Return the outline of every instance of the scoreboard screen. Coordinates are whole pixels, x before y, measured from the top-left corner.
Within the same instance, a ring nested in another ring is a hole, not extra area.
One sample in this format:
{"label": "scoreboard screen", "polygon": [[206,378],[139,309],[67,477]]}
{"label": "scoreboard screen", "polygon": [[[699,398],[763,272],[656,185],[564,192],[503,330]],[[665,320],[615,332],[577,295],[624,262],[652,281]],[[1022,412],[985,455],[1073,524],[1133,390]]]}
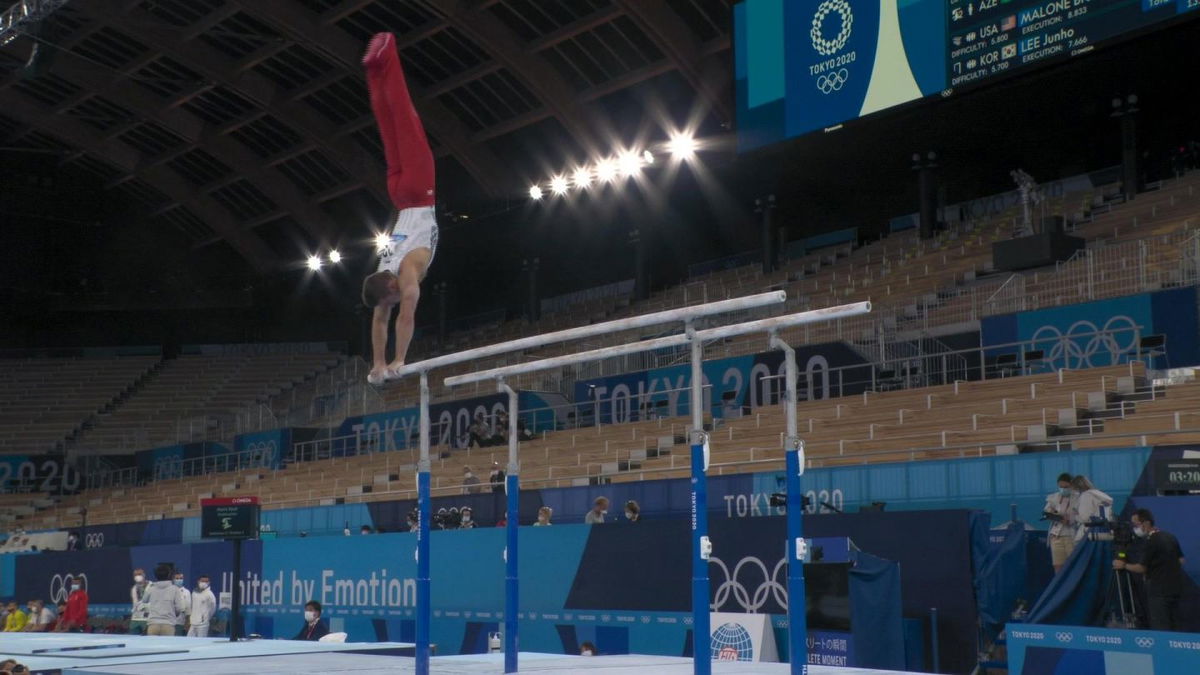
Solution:
{"label": "scoreboard screen", "polygon": [[813,131],[837,128],[841,123],[922,98],[981,83],[1041,63],[1085,54],[1113,38],[1177,19],[1200,15],[1199,0],[747,0],[734,7],[735,86],[740,150],[748,150]]}

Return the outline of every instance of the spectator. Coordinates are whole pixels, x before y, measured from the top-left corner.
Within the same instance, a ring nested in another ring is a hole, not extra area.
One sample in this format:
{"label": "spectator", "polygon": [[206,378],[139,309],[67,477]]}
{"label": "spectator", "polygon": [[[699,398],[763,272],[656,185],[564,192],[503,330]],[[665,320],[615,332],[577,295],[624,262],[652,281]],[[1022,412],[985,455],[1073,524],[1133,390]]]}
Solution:
{"label": "spectator", "polygon": [[1111,521],[1112,497],[1097,489],[1085,475],[1076,475],[1072,481],[1072,487],[1078,494],[1076,510],[1074,521],[1077,525],[1075,536],[1075,542],[1083,539],[1093,518],[1098,518],[1104,521]]}
{"label": "spectator", "polygon": [[210,588],[209,577],[205,575],[200,575],[197,580],[196,590],[191,593],[191,600],[189,614],[189,624],[188,637],[207,637],[211,619],[216,614],[216,599]]}
{"label": "spectator", "polygon": [[67,604],[65,601],[57,602],[55,609],[55,620],[52,626],[49,630],[52,632],[58,630],[58,626],[62,623],[63,618],[66,612]]}
{"label": "spectator", "polygon": [[526,441],[532,440],[536,437],[532,432],[528,430],[524,421],[522,418],[518,417],[517,423],[518,439]]}
{"label": "spectator", "polygon": [[469,507],[465,506],[460,509],[460,520],[459,529],[471,529],[476,527],[476,524],[472,517],[473,516],[472,509]]}
{"label": "spectator", "polygon": [[489,483],[494,494],[503,494],[505,491],[505,486],[506,474],[498,462],[494,461],[489,476]]}
{"label": "spectator", "polygon": [[463,476],[464,494],[476,494],[482,491],[482,487],[480,487],[480,479],[472,473],[470,466],[463,466]]}
{"label": "spectator", "polygon": [[185,602],[182,589],[174,583],[171,564],[161,563],[155,569],[156,581],[149,586],[145,596],[148,612],[147,625],[147,636],[174,636],[183,616],[185,621],[189,603]]}
{"label": "spectator", "polygon": [[1144,575],[1147,599],[1147,612],[1150,630],[1171,631],[1180,630],[1179,605],[1185,587],[1184,558],[1178,539],[1173,535],[1156,527],[1152,512],[1147,509],[1137,509],[1131,518],[1135,535],[1146,540],[1138,563],[1116,559],[1112,562],[1114,569],[1125,569],[1130,572]]}
{"label": "spectator", "polygon": [[640,518],[640,508],[637,502],[633,500],[630,500],[625,503],[625,517],[630,522],[637,522]]}
{"label": "spectator", "polygon": [[315,600],[309,602],[305,605],[304,618],[305,622],[298,634],[293,638],[294,640],[309,641],[318,641],[323,637],[329,633],[328,627],[321,619],[321,604]]}
{"label": "spectator", "polygon": [[408,532],[417,532],[419,528],[419,516],[418,511],[414,510],[409,512],[406,518],[406,522],[408,527]]}
{"label": "spectator", "polygon": [[1072,489],[1072,476],[1068,473],[1061,473],[1057,480],[1058,489],[1047,496],[1043,514],[1053,522],[1049,528],[1048,543],[1051,551],[1053,568],[1057,574],[1074,549],[1077,525],[1074,519],[1078,503],[1078,495]]}
{"label": "spectator", "polygon": [[83,632],[87,624],[88,614],[88,596],[79,579],[68,576],[64,581],[71,590],[65,603],[59,613],[59,620],[55,627],[55,632]]}
{"label": "spectator", "polygon": [[502,511],[496,523],[496,527],[506,527],[507,525],[506,512]]}
{"label": "spectator", "polygon": [[603,496],[599,496],[594,500],[593,507],[585,516],[585,524],[600,524],[604,523],[609,505],[609,499]]}
{"label": "spectator", "polygon": [[78,532],[70,531],[68,536],[65,550],[72,551],[79,550],[79,541],[80,541]]}
{"label": "spectator", "polygon": [[191,605],[191,592],[186,588],[184,575],[182,572],[176,571],[173,576],[173,582],[176,587],[179,588],[184,602],[184,611],[178,616],[175,631],[176,636],[186,636],[188,630],[187,628],[188,616]]}
{"label": "spectator", "polygon": [[537,519],[533,525],[536,526],[548,526],[552,525],[551,521],[552,513],[552,509],[547,506],[539,507]]}
{"label": "spectator", "polygon": [[130,591],[131,603],[130,634],[146,635],[148,611],[144,601],[145,592],[148,586],[143,568],[133,569],[133,585]]}
{"label": "spectator", "polygon": [[3,630],[5,632],[18,632],[23,631],[28,620],[28,615],[21,611],[18,605],[15,601],[11,601],[7,604]]}
{"label": "spectator", "polygon": [[27,632],[45,632],[51,629],[54,623],[55,617],[55,613],[52,609],[45,607],[44,602],[38,599],[33,599],[28,602],[29,610],[29,619],[24,629]]}
{"label": "spectator", "polygon": [[361,526],[360,533],[362,535],[369,535],[373,533],[372,529],[370,525],[365,524]]}
{"label": "spectator", "polygon": [[588,641],[584,641],[580,646],[580,656],[594,656],[597,650],[595,646],[592,642]]}
{"label": "spectator", "polygon": [[474,445],[481,447],[485,447],[490,444],[490,439],[483,413],[478,411],[475,416],[473,423],[468,428],[468,440],[467,447]]}

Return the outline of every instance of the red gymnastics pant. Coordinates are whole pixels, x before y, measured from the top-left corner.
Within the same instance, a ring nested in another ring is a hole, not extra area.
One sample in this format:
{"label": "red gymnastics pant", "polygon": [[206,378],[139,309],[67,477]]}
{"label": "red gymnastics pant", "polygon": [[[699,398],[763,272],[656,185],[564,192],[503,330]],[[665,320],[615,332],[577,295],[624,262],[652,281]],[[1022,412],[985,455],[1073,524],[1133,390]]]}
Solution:
{"label": "red gymnastics pant", "polygon": [[388,191],[395,207],[400,210],[434,205],[434,160],[421,122],[411,100],[393,36],[386,32],[372,37],[364,63],[370,99],[381,137],[386,159]]}

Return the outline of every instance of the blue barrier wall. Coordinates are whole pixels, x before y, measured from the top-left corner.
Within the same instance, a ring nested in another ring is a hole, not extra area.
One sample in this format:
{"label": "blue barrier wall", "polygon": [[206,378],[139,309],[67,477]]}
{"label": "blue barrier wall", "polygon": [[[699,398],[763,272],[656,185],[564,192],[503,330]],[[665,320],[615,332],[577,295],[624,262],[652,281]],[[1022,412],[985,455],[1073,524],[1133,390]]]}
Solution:
{"label": "blue barrier wall", "polygon": [[[582,640],[595,641],[602,653],[634,652],[673,655],[689,654],[690,604],[689,528],[684,518],[600,526],[571,525],[520,529],[521,643],[524,650],[575,654]],[[295,538],[249,542],[244,546],[241,594],[246,607],[246,629],[270,637],[291,637],[299,630],[304,602],[319,600],[332,630],[348,632],[350,641],[412,640],[415,603],[415,535],[404,533],[334,538]],[[233,590],[231,543],[101,548],[90,551],[46,553],[15,557],[15,586],[20,597],[65,598],[64,575],[81,575],[95,616],[127,616],[131,569],[170,562],[183,572],[189,584],[200,574],[210,575],[215,593]],[[432,533],[433,638],[440,654],[485,652],[487,632],[496,630],[504,600],[503,529],[481,529]],[[766,518],[753,521],[714,520],[712,533],[720,551],[713,562],[712,600],[724,611],[741,611],[746,602],[760,603],[755,609],[777,615],[786,604],[783,571],[784,518]],[[962,535],[966,511],[927,515],[940,533],[932,552],[937,559],[923,564],[921,572],[940,575],[945,581],[935,592],[969,594],[970,561],[948,552],[968,550]],[[866,617],[899,610],[880,600],[901,595],[894,575],[879,575],[877,579],[851,579],[864,606],[851,610]],[[902,514],[815,517],[829,530],[895,531]],[[899,628],[895,624],[887,649],[872,649],[871,640],[856,640],[856,652],[871,661],[861,665],[886,665],[901,653]],[[882,547],[896,554],[909,543],[893,538]],[[931,602],[949,603],[936,593]]]}

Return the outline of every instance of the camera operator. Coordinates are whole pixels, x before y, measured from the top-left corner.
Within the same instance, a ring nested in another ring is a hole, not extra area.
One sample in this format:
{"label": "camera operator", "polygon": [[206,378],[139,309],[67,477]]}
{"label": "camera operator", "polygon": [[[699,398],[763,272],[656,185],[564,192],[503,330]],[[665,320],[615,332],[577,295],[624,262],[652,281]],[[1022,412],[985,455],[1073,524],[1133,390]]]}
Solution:
{"label": "camera operator", "polygon": [[1074,517],[1078,506],[1078,495],[1072,488],[1072,475],[1068,473],[1061,473],[1057,480],[1058,489],[1047,496],[1042,519],[1052,521],[1049,530],[1047,542],[1051,550],[1053,569],[1057,575],[1075,547],[1077,524]]}
{"label": "camera operator", "polygon": [[1140,562],[1130,562],[1118,558],[1113,561],[1113,568],[1144,575],[1146,588],[1149,628],[1153,630],[1173,631],[1179,629],[1179,606],[1184,587],[1183,555],[1177,538],[1168,532],[1159,529],[1155,526],[1153,514],[1147,509],[1139,509],[1131,516],[1135,536],[1146,539],[1141,551]]}

